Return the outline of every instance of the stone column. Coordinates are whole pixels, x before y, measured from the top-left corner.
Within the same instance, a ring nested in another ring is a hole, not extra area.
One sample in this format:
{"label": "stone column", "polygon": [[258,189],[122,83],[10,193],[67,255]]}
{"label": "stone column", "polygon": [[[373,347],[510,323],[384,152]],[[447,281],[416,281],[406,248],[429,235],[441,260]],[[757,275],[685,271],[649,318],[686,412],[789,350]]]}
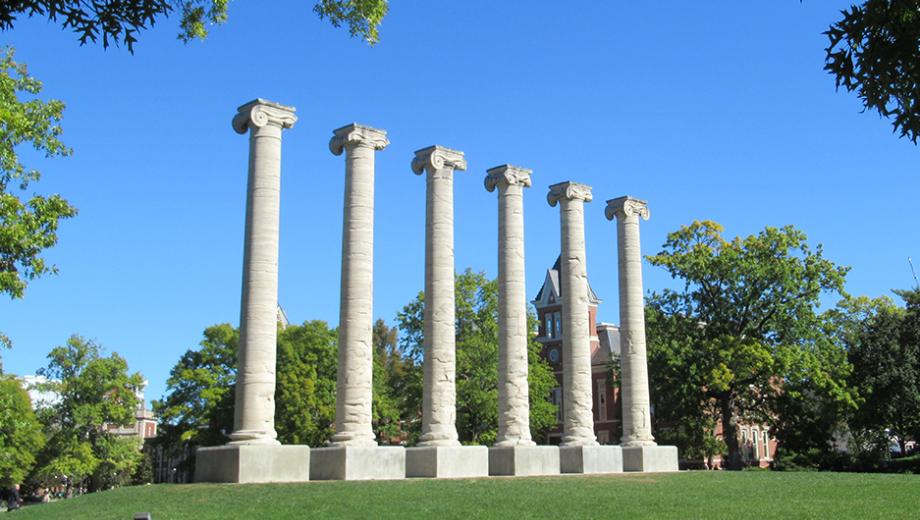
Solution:
{"label": "stone column", "polygon": [[523,188],[531,186],[531,170],[508,165],[503,165],[488,170],[484,185],[489,192],[498,188],[499,220],[498,256],[499,317],[498,430],[495,446],[533,445],[529,425],[528,348],[527,304],[525,280],[523,202]]}
{"label": "stone column", "polygon": [[466,170],[466,163],[463,153],[440,146],[433,146],[416,151],[411,165],[413,172],[419,175],[426,172],[426,221],[423,398],[422,432],[418,446],[460,446],[455,424],[456,412],[455,365],[455,286],[453,202],[453,174],[455,170]]}
{"label": "stone column", "polygon": [[237,384],[235,393],[234,430],[230,436],[231,444],[278,444],[274,423],[274,408],[278,291],[278,263],[281,137],[282,129],[291,128],[297,119],[294,108],[260,99],[256,99],[240,107],[232,122],[233,129],[239,134],[250,132],[250,150],[246,214]]}
{"label": "stone column", "polygon": [[547,200],[551,206],[561,205],[561,265],[560,282],[562,289],[564,434],[560,446],[597,446],[592,408],[592,378],[588,292],[584,227],[584,203],[592,200],[591,187],[583,184],[565,182],[551,185]]}
{"label": "stone column", "polygon": [[605,212],[608,219],[617,221],[620,324],[621,342],[621,382],[623,434],[621,441],[622,447],[656,446],[651,432],[650,403],[648,383],[645,328],[639,229],[639,218],[647,220],[650,216],[646,201],[626,196],[609,200]]}
{"label": "stone column", "polygon": [[357,124],[352,124],[333,131],[329,146],[333,154],[340,155],[345,151],[346,162],[343,229],[336,407],[336,432],[331,441],[332,445],[377,446],[372,426],[372,385],[373,363],[372,358],[373,248],[375,152],[383,149],[389,144],[384,131]]}

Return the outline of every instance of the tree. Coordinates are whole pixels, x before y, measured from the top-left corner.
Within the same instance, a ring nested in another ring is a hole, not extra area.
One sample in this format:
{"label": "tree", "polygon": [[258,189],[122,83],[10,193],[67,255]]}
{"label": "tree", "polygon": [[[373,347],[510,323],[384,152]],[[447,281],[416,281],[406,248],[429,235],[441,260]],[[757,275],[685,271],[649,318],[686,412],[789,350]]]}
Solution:
{"label": "tree", "polygon": [[127,362],[116,353],[104,357],[100,345],[75,335],[68,339],[65,345],[54,348],[48,355],[49,364],[38,372],[48,380],[42,388],[59,396],[56,402],[38,411],[49,441],[38,458],[40,462],[35,475],[37,480],[46,485],[50,484],[85,487],[91,491],[110,488],[129,481],[140,460],[139,447],[135,439],[120,439],[109,429],[120,426],[133,426],[138,402],[135,391],[144,383],[140,373],[129,373]]}
{"label": "tree", "polygon": [[402,410],[408,409],[406,399],[406,384],[412,365],[401,357],[398,342],[398,328],[389,328],[382,319],[377,319],[372,329],[373,359],[373,418],[375,434],[380,442],[399,441],[403,433]]}
{"label": "tree", "polygon": [[22,482],[34,465],[37,453],[45,443],[40,424],[35,416],[29,396],[16,379],[11,377],[0,377],[0,488],[11,486]]}
{"label": "tree", "polygon": [[874,300],[864,320],[856,322],[858,329],[848,343],[849,360],[854,368],[851,379],[853,385],[858,388],[864,402],[853,418],[852,426],[855,431],[869,433],[881,447],[887,448],[890,437],[897,436],[902,455],[906,452],[907,441],[919,439],[920,427],[920,290],[898,291],[907,306],[906,310],[895,306],[887,297]]}
{"label": "tree", "polygon": [[[487,279],[483,273],[475,273],[468,269],[456,277],[456,350],[457,428],[461,441],[478,444],[491,444],[496,439],[498,419],[497,392],[498,372],[498,290],[496,281]],[[420,429],[422,378],[424,293],[420,293],[418,297],[404,307],[397,317],[402,336],[400,348],[404,359],[411,362],[407,403],[413,405],[407,409],[406,422]],[[550,367],[539,355],[540,345],[536,340],[536,318],[530,316],[531,329],[528,359],[529,363],[530,421],[532,435],[536,438],[543,436],[547,430],[555,424],[555,406],[548,401],[549,393],[556,383]]]}
{"label": "tree", "polygon": [[[208,327],[198,348],[187,351],[173,368],[167,381],[167,395],[152,406],[159,417],[160,434],[157,441],[160,446],[177,454],[190,446],[210,446],[225,444],[233,429],[234,399],[237,371],[238,330],[227,323]],[[306,444],[319,447],[332,435],[335,409],[336,332],[321,321],[289,326],[279,334],[275,402],[275,422],[280,441],[285,444]]]}
{"label": "tree", "polygon": [[[131,53],[139,32],[153,26],[158,21],[175,12],[180,13],[180,27],[179,38],[185,42],[195,39],[204,39],[208,35],[207,24],[223,24],[228,18],[229,0],[10,0],[0,4],[0,30],[11,30],[20,15],[47,17],[52,22],[60,22],[63,28],[74,30],[82,46],[88,42],[97,43],[100,37],[104,48],[123,42]],[[319,0],[313,7],[313,11],[322,19],[327,19],[335,27],[347,25],[352,36],[359,36],[371,44],[378,42],[378,27],[388,10],[388,0]]]}
{"label": "tree", "polygon": [[277,386],[275,394],[276,416],[276,426],[280,441],[285,444],[302,444],[316,447],[324,445],[334,433],[336,400],[337,330],[329,328],[325,321],[308,321],[300,326],[289,326],[279,336]]}
{"label": "tree", "polygon": [[920,134],[920,37],[920,0],[867,0],[860,5],[854,5],[842,12],[842,19],[832,24],[825,33],[828,38],[825,69],[835,77],[838,90],[842,86],[851,92],[856,91],[866,110],[875,110],[882,116],[892,119],[893,129],[916,144]]}
{"label": "tree", "polygon": [[684,283],[680,290],[667,289],[649,296],[650,373],[656,406],[656,422],[697,430],[680,434],[694,441],[696,448],[706,451],[700,443],[714,423],[699,419],[699,415],[714,414],[721,423],[730,468],[741,467],[741,453],[737,435],[737,421],[741,419],[774,425],[778,411],[774,399],[780,395],[807,398],[805,394],[789,393],[800,385],[807,385],[807,392],[826,393],[836,400],[853,405],[853,398],[833,366],[829,368],[827,350],[833,347],[823,338],[818,308],[822,294],[842,294],[846,270],[825,259],[820,244],[814,252],[808,245],[805,234],[789,225],[780,229],[768,227],[759,234],[727,241],[721,236],[723,228],[712,221],[693,223],[669,234],[661,252],[647,259]]}
{"label": "tree", "polygon": [[206,328],[198,349],[187,350],[171,370],[167,383],[167,394],[164,399],[153,402],[153,409],[159,419],[157,444],[168,450],[181,450],[188,445],[201,446],[221,445],[229,439],[225,436],[232,431],[237,352],[239,337],[238,331],[227,323]]}

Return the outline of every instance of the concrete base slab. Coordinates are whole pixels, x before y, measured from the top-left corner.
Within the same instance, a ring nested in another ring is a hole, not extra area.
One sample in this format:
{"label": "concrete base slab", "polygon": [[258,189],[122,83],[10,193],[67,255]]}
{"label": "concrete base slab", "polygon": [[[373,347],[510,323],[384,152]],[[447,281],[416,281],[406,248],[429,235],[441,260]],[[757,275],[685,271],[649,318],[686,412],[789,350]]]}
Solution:
{"label": "concrete base slab", "polygon": [[623,459],[623,467],[625,471],[648,472],[674,472],[678,471],[678,451],[676,446],[642,446],[638,447],[622,447]]}
{"label": "concrete base slab", "polygon": [[623,471],[623,455],[620,446],[598,445],[594,446],[563,446],[559,447],[560,455],[560,468],[562,473],[594,474],[601,473],[618,473]]}
{"label": "concrete base slab", "polygon": [[406,475],[406,449],[399,446],[374,446],[368,447],[336,446],[338,447],[314,448],[311,453],[310,476],[311,480],[368,480],[403,479]]}
{"label": "concrete base slab", "polygon": [[559,448],[555,446],[510,446],[506,447],[489,447],[489,475],[500,476],[508,475],[513,476],[558,475],[560,471],[560,461]]}
{"label": "concrete base slab", "polygon": [[254,483],[279,482],[302,482],[310,480],[310,467],[311,451],[308,446],[295,445],[243,444],[199,448],[196,453],[195,482]]}
{"label": "concrete base slab", "polygon": [[406,449],[406,477],[415,477],[458,478],[481,477],[489,476],[489,449],[484,446],[458,446],[456,447],[415,447]]}

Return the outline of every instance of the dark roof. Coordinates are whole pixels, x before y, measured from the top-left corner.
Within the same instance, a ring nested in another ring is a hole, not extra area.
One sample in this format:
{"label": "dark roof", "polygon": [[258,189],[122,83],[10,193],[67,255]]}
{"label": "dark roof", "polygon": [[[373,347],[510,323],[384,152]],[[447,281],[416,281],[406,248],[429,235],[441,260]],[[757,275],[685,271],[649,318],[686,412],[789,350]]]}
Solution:
{"label": "dark roof", "polygon": [[[551,269],[547,271],[551,283],[557,286],[554,288],[557,295],[561,296],[563,288],[561,278],[559,274],[561,269],[561,253],[555,261]],[[594,305],[599,305],[600,300],[588,282],[589,304]],[[546,288],[546,280],[533,301],[538,302],[542,299],[543,293]]]}

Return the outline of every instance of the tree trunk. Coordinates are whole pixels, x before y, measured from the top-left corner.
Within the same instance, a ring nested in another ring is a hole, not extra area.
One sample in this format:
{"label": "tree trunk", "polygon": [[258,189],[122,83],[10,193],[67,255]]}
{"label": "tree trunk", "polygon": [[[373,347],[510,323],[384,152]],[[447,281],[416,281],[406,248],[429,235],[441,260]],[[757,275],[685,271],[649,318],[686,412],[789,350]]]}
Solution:
{"label": "tree trunk", "polygon": [[737,419],[735,414],[734,399],[730,393],[719,398],[720,403],[723,437],[728,449],[728,453],[727,458],[724,464],[725,469],[734,470],[740,470],[743,466],[740,447],[737,435]]}

